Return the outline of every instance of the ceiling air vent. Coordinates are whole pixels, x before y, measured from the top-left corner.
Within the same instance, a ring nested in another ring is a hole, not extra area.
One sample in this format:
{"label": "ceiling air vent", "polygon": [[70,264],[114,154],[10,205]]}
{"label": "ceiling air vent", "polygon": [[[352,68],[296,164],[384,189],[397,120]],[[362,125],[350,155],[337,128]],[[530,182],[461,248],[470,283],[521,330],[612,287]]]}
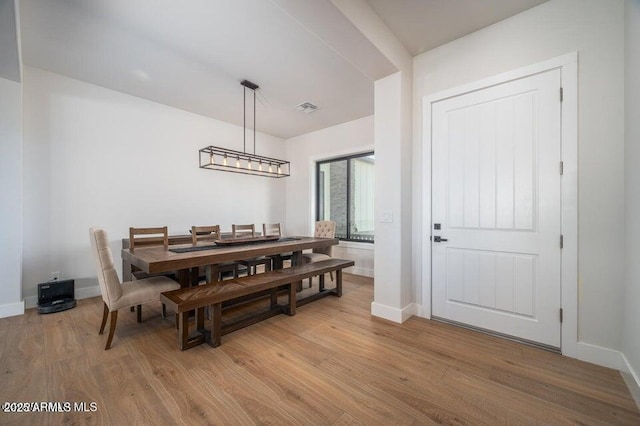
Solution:
{"label": "ceiling air vent", "polygon": [[319,108],[315,105],[309,102],[304,102],[295,107],[295,108],[300,111],[305,112],[303,113],[309,114],[318,110]]}

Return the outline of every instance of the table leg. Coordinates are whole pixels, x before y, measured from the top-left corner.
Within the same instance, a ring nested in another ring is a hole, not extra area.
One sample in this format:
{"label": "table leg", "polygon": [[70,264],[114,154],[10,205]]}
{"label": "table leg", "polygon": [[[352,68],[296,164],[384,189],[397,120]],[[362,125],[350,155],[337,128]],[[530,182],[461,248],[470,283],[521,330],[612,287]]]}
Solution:
{"label": "table leg", "polygon": [[325,274],[321,274],[319,277],[319,292],[321,292],[324,290],[325,280]]}
{"label": "table leg", "polygon": [[278,255],[274,255],[272,258],[272,269],[275,270],[282,269],[283,267],[283,260],[281,255],[279,253]]}
{"label": "table leg", "polygon": [[131,263],[127,260],[123,259],[122,262],[122,272],[123,282],[127,282],[132,280],[131,265]]}
{"label": "table leg", "polygon": [[206,279],[207,283],[219,282],[220,280],[220,275],[219,268],[217,264],[212,264],[214,265],[209,265],[206,270]]}
{"label": "table leg", "polygon": [[[303,264],[303,260],[302,251],[295,251],[292,253],[291,266],[293,267],[298,266]],[[302,286],[302,281],[299,281],[294,283],[296,286],[296,291],[298,292],[302,291],[303,287]]]}
{"label": "table leg", "polygon": [[292,265],[292,267],[302,265],[303,261],[302,251],[294,251],[292,255],[292,261],[291,259]]}
{"label": "table leg", "polygon": [[337,297],[341,297],[342,295],[342,269],[338,269],[336,272],[336,295]]}
{"label": "table leg", "polygon": [[211,333],[210,346],[215,347],[220,346],[221,342],[222,327],[221,323],[222,309],[222,304],[218,303],[210,306],[211,313],[210,318],[210,327]]}
{"label": "table leg", "polygon": [[289,301],[288,311],[287,315],[292,316],[296,314],[296,290],[292,282],[290,285],[289,283],[289,291],[288,295]]}
{"label": "table leg", "polygon": [[190,287],[191,282],[190,281],[191,276],[189,267],[186,269],[181,269],[177,271],[177,275],[178,281],[181,287],[182,288],[186,288]]}

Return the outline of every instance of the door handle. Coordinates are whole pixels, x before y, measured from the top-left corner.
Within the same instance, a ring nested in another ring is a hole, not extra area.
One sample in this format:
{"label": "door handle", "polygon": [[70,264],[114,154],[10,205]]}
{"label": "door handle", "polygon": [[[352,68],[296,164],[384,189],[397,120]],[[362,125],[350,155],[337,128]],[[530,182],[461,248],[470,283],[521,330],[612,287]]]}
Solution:
{"label": "door handle", "polygon": [[439,236],[434,236],[433,239],[434,242],[447,242],[448,240],[449,239],[442,238]]}

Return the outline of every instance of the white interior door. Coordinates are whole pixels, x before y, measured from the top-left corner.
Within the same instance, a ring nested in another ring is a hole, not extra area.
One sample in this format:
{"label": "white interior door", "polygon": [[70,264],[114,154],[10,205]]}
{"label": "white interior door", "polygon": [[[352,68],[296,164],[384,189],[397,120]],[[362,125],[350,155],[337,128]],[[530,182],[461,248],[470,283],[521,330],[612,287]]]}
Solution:
{"label": "white interior door", "polygon": [[432,298],[432,312],[435,316],[559,348],[560,344],[561,270],[560,240],[561,236],[561,130],[560,69],[555,69],[433,103],[432,112]]}

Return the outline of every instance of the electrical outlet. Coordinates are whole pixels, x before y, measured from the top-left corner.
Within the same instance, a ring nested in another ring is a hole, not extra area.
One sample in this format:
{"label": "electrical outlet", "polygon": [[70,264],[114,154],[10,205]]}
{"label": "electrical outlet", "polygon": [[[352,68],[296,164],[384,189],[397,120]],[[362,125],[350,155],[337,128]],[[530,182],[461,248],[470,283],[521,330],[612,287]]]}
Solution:
{"label": "electrical outlet", "polygon": [[53,271],[55,272],[51,272],[52,280],[56,281],[59,280],[60,276],[60,272],[58,271]]}
{"label": "electrical outlet", "polygon": [[393,213],[390,211],[383,211],[382,213],[381,211],[379,222],[382,223],[392,223],[393,221]]}

